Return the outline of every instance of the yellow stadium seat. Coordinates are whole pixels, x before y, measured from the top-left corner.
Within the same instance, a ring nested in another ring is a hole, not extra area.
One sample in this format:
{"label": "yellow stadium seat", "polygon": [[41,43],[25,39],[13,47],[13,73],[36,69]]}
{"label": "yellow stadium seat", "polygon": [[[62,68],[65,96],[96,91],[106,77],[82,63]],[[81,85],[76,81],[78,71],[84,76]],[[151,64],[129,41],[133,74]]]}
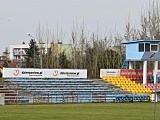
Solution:
{"label": "yellow stadium seat", "polygon": [[146,87],[141,85],[142,84],[138,84],[134,81],[130,80],[131,79],[124,77],[126,76],[103,76],[103,80],[104,80],[113,84],[118,87],[120,87],[120,88],[125,90],[131,93],[139,94],[142,93],[146,93],[151,94],[152,91],[148,88],[144,88]]}

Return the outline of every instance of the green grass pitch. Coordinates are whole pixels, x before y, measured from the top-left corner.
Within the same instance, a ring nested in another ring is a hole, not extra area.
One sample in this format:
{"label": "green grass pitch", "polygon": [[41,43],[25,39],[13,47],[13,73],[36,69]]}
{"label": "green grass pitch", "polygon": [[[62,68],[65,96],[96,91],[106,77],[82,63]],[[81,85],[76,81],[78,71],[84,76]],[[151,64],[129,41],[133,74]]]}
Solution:
{"label": "green grass pitch", "polygon": [[[0,106],[0,120],[152,120],[154,115],[153,112],[154,108],[154,103],[150,102],[138,102],[134,103],[89,103],[69,104],[47,104],[27,105],[8,105]],[[156,103],[156,112],[155,117],[156,119],[160,119],[160,103]]]}

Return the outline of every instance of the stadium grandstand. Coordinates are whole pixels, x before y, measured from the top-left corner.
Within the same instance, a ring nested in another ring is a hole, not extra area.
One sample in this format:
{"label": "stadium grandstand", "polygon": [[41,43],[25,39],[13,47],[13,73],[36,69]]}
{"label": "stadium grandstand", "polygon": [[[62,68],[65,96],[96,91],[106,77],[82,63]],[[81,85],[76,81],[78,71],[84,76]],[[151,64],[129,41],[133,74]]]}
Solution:
{"label": "stadium grandstand", "polygon": [[[96,81],[97,80],[88,79],[87,76],[87,70],[64,69],[35,69],[13,68],[3,68],[3,77],[6,79],[2,82],[5,82],[5,86],[1,86],[1,90],[5,93],[5,103],[8,104],[16,104],[39,103],[70,103],[75,102],[73,103],[96,102],[125,102],[144,101],[148,101],[150,100],[150,96],[146,93],[140,94],[135,94],[118,87],[114,85],[109,82],[105,82],[101,79]],[[99,84],[100,81],[103,81],[103,84]],[[117,88],[118,90],[119,91],[114,90]],[[11,96],[9,97],[6,96]]]}
{"label": "stadium grandstand", "polygon": [[122,69],[101,69],[100,77],[105,81],[109,82],[114,85],[123,89],[124,90],[128,91],[129,93],[138,94],[144,94],[144,93],[149,95],[152,101],[160,101],[160,71],[158,65],[158,61],[160,61],[160,57],[159,59],[160,53],[160,49],[159,51],[160,45],[160,41],[158,40],[137,40],[128,42],[121,43],[125,45],[126,51],[126,59],[123,64]]}
{"label": "stadium grandstand", "polygon": [[[91,79],[87,78],[87,69],[50,69],[14,68],[3,68],[3,77],[1,81],[2,84],[0,85],[1,93],[5,93],[5,104],[16,104],[23,103],[21,104],[34,103],[73,103],[96,102],[125,102],[148,101],[159,101],[160,99],[159,95],[160,87],[160,83],[159,74],[158,66],[159,56],[160,52],[155,50],[158,50],[160,41],[154,40],[150,41],[141,40],[124,43],[121,43],[126,45],[126,59],[121,69],[100,69],[100,79]],[[144,64],[140,65],[140,69],[134,69],[133,63],[138,61]],[[154,62],[154,68],[147,70],[147,61]]]}

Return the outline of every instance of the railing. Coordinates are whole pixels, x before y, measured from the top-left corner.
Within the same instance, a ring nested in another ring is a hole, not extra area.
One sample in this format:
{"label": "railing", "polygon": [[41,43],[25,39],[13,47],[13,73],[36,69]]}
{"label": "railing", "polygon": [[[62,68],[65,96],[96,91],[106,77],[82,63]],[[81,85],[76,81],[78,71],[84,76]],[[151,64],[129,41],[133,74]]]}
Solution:
{"label": "railing", "polygon": [[[54,80],[46,79],[10,79],[8,80],[12,82],[11,83],[15,84],[19,87],[29,92],[31,94],[25,95],[21,94],[17,91],[17,98],[13,100],[14,102],[15,100],[15,104],[42,103],[72,103],[95,102],[124,102],[143,101],[149,101],[150,99],[151,98],[147,95],[143,95],[123,94],[118,94],[113,91],[114,90],[108,89],[108,88],[98,84],[94,83],[94,81],[87,79],[72,79],[74,80],[67,79],[63,80],[53,79]],[[12,100],[11,98],[10,101],[13,101]]]}
{"label": "railing", "polygon": [[29,104],[46,103],[85,103],[102,102],[129,102],[146,101],[150,101],[150,97],[149,96],[144,94],[142,95],[124,94],[109,94],[111,95],[103,94],[94,94],[96,93],[90,94],[70,94],[53,94],[49,93],[51,94],[45,94],[41,95],[39,94],[31,95],[27,95],[25,96],[19,95],[14,98],[6,99],[5,101],[7,102],[4,104]]}

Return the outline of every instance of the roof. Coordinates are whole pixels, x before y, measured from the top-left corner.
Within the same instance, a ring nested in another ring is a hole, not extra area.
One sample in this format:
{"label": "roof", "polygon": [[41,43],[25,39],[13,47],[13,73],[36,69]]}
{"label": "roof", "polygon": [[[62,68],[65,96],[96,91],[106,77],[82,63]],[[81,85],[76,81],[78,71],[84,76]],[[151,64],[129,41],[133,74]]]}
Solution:
{"label": "roof", "polygon": [[128,44],[141,43],[147,43],[156,42],[160,43],[160,40],[132,40],[134,41],[124,42],[120,43],[123,44]]}
{"label": "roof", "polygon": [[160,61],[160,52],[145,52],[142,57],[141,60],[144,61]]}

